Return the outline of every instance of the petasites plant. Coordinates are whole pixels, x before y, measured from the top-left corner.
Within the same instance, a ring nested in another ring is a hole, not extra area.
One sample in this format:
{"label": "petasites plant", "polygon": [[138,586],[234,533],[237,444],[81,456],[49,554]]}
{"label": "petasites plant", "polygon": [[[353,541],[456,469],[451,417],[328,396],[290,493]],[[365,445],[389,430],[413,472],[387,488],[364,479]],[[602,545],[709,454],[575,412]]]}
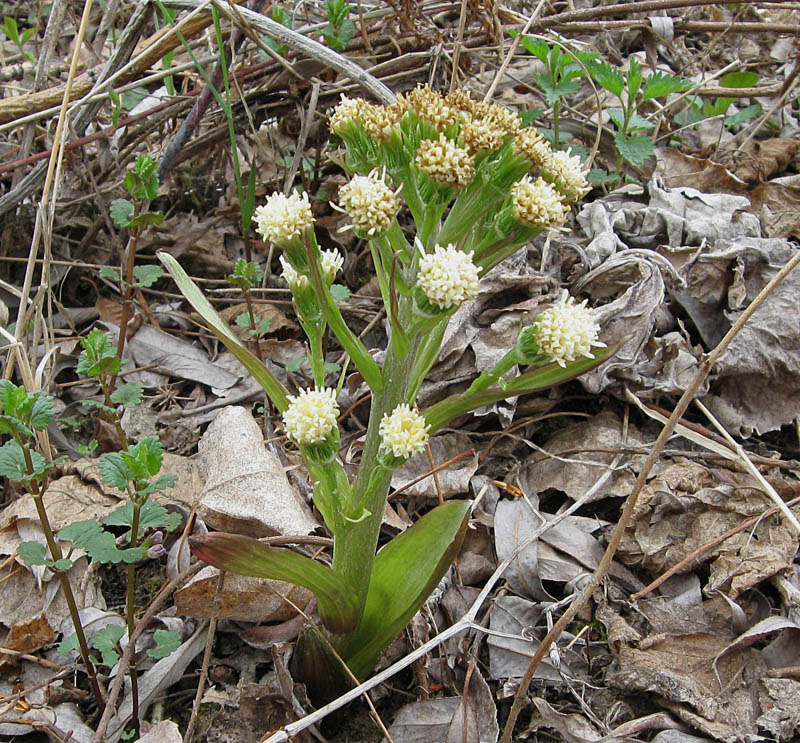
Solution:
{"label": "petasites plant", "polygon": [[[344,98],[331,115],[330,129],[346,145],[345,167],[352,179],[340,189],[338,208],[349,217],[348,228],[369,245],[389,324],[389,342],[381,365],[346,324],[336,300],[343,295],[333,283],[343,259],[337,252],[320,250],[315,237],[313,212],[307,194],[273,195],[253,215],[259,233],[282,250],[283,275],[290,288],[299,322],[308,336],[308,352],[314,386],[291,394],[233,334],[172,256],[159,256],[185,295],[213,331],[261,383],[282,417],[286,433],[302,453],[314,484],[313,501],[335,541],[330,568],[288,548],[270,547],[248,537],[213,533],[192,542],[200,559],[229,571],[290,581],[309,588],[316,596],[323,629],[309,628],[295,651],[295,671],[320,698],[337,693],[337,680],[347,679],[336,657],[343,659],[356,678],[366,677],[382,653],[431,593],[458,552],[469,518],[470,502],[453,500],[434,508],[375,554],[392,472],[413,455],[424,450],[431,436],[458,416],[493,402],[555,385],[597,366],[612,353],[598,339],[599,327],[590,309],[565,297],[521,331],[518,342],[492,371],[482,374],[467,391],[419,411],[415,404],[422,382],[436,360],[447,322],[460,305],[477,295],[482,275],[544,230],[563,225],[571,207],[588,189],[579,159],[555,152],[534,130],[523,128],[516,114],[499,105],[477,103],[461,92],[444,96],[422,87],[384,107]],[[339,459],[339,409],[334,388],[326,387],[322,339],[330,330],[372,390],[371,411],[358,473],[352,479]],[[396,217],[405,204],[416,229],[412,242]]]}

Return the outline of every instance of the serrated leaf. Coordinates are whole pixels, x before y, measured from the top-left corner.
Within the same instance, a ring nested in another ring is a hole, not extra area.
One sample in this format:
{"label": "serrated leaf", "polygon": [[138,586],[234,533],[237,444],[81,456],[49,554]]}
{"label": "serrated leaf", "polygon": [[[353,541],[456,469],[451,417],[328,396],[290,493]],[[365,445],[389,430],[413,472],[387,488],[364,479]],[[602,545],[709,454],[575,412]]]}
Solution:
{"label": "serrated leaf", "polygon": [[138,184],[139,190],[134,194],[137,199],[151,201],[156,198],[158,194],[159,182],[157,171],[157,162],[152,158],[145,154],[141,154],[137,156],[134,168],[134,172],[138,176],[139,182]]}
{"label": "serrated leaf", "polygon": [[164,490],[169,488],[174,487],[177,477],[171,474],[162,474],[146,486],[142,488],[137,492],[141,495],[148,495],[160,490]]}
{"label": "serrated leaf", "polygon": [[141,403],[143,394],[144,386],[141,382],[129,382],[117,388],[111,396],[111,401],[116,405],[120,405],[124,408],[131,408]]}
{"label": "serrated leaf", "polygon": [[23,483],[28,477],[28,468],[23,451],[19,444],[15,441],[9,441],[0,448],[0,476]]}
{"label": "serrated leaf", "polygon": [[654,128],[654,124],[647,119],[633,112],[628,122],[627,132],[636,131],[649,130]]}
{"label": "serrated leaf", "polygon": [[148,288],[154,284],[164,273],[162,267],[155,265],[138,265],[134,267],[133,272],[136,282],[133,286]]}
{"label": "serrated leaf", "polygon": [[639,64],[635,57],[630,57],[629,68],[626,74],[627,85],[628,89],[628,97],[631,101],[635,99],[640,89],[643,78],[640,65]]}
{"label": "serrated leaf", "polygon": [[522,37],[521,42],[525,49],[543,62],[547,63],[550,47],[544,40],[526,35]]}
{"label": "serrated leaf", "polygon": [[140,214],[132,219],[129,224],[129,228],[141,228],[147,226],[155,226],[159,225],[163,222],[164,216],[162,212],[156,212],[148,211]]}
{"label": "serrated leaf", "polygon": [[2,380],[0,383],[0,404],[3,410],[7,415],[14,416],[18,416],[18,410],[28,397],[24,387],[18,386],[9,380]]}
{"label": "serrated leaf", "polygon": [[761,105],[757,103],[748,106],[734,114],[727,116],[724,120],[724,125],[727,127],[733,127],[745,122],[757,116],[761,113],[762,109]]}
{"label": "serrated leaf", "polygon": [[26,437],[30,437],[33,435],[33,431],[20,420],[14,416],[4,415],[0,415],[0,434],[8,434],[10,435],[21,434]]}
{"label": "serrated leaf", "polygon": [[585,59],[584,64],[595,82],[621,99],[625,84],[625,79],[621,71],[611,66],[606,61],[600,61],[589,59]]}
{"label": "serrated leaf", "polygon": [[42,430],[46,429],[52,420],[54,415],[54,401],[53,397],[40,391],[32,394],[32,403],[26,417],[32,428],[36,430]]}
{"label": "serrated leaf", "polygon": [[73,546],[83,550],[85,545],[94,537],[102,532],[102,526],[95,520],[89,520],[79,521],[62,528],[58,533],[58,537],[59,541],[67,541],[73,544]]}
{"label": "serrated leaf", "polygon": [[566,96],[576,93],[580,88],[581,83],[577,80],[567,80],[563,79],[554,85],[548,74],[543,73],[533,77],[545,96],[547,104],[552,106]]}
{"label": "serrated leaf", "polygon": [[323,369],[324,374],[333,374],[337,373],[341,371],[341,367],[339,364],[332,362],[324,362]]}
{"label": "serrated leaf", "polygon": [[[181,520],[180,514],[170,512],[162,505],[148,498],[140,509],[139,525],[141,530],[148,529],[166,528],[169,532],[177,527]],[[103,519],[103,524],[131,528],[133,519],[133,504],[130,500]]]}
{"label": "serrated leaf", "polygon": [[99,273],[100,277],[114,282],[119,283],[121,279],[120,273],[118,269],[112,267],[106,266],[100,267]]}
{"label": "serrated leaf", "polygon": [[350,292],[348,288],[342,285],[338,284],[333,284],[330,288],[331,295],[335,301],[344,301],[350,297]]}
{"label": "serrated leaf", "polygon": [[671,93],[682,92],[690,89],[695,86],[691,81],[661,72],[657,72],[652,75],[646,80],[642,89],[642,100],[644,101],[665,96]]}
{"label": "serrated leaf", "polygon": [[47,563],[53,570],[62,572],[66,572],[71,569],[74,563],[71,559],[66,558],[62,558],[53,562],[47,561]]}
{"label": "serrated leaf", "polygon": [[636,135],[626,136],[621,132],[617,132],[614,136],[615,143],[619,152],[625,160],[635,167],[641,167],[653,153],[655,148],[651,139],[643,135]]}
{"label": "serrated leaf", "polygon": [[116,345],[111,338],[110,334],[103,332],[98,327],[91,331],[87,337],[81,340],[81,345],[84,350],[80,355],[77,367],[77,372],[86,376],[96,377],[106,374],[117,374],[120,369],[120,363],[116,353]]}
{"label": "serrated leaf", "polygon": [[100,458],[99,467],[101,478],[105,484],[122,491],[125,491],[131,479],[131,473],[122,458],[119,452],[106,453]]}
{"label": "serrated leaf", "polygon": [[289,360],[286,365],[286,371],[290,373],[295,373],[299,371],[303,365],[306,360],[305,357],[300,357]]}
{"label": "serrated leaf", "polygon": [[162,464],[163,456],[163,450],[162,445],[158,437],[154,435],[144,438],[128,449],[128,454],[143,464],[149,476],[153,476],[159,473]]}
{"label": "serrated leaf", "polygon": [[17,553],[24,563],[28,567],[45,565],[46,561],[46,549],[44,545],[34,541],[27,541],[19,544],[17,548]]}
{"label": "serrated leaf", "polygon": [[152,658],[157,659],[165,658],[178,649],[181,643],[181,637],[177,632],[159,629],[154,632],[153,638],[156,643],[156,648],[147,649],[147,655]]}
{"label": "serrated leaf", "polygon": [[[127,199],[121,198],[112,201],[109,210],[112,221],[118,228],[127,228],[129,225],[135,213],[135,208],[133,203]],[[102,268],[101,275],[102,277]]]}

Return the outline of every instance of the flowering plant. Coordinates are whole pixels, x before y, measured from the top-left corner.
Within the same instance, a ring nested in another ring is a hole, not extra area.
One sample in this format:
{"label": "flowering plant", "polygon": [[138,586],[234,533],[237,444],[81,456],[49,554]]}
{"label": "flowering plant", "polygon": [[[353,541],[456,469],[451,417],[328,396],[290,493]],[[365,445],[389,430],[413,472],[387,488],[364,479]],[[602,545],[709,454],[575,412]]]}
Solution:
{"label": "flowering plant", "polygon": [[[311,628],[297,645],[295,668],[308,684],[321,673],[330,685],[331,668],[344,661],[356,678],[364,677],[440,581],[460,547],[471,509],[468,501],[451,501],[436,507],[375,554],[392,471],[427,445],[428,439],[455,417],[496,401],[552,386],[595,367],[612,353],[598,339],[599,327],[590,309],[566,296],[520,331],[518,342],[491,371],[482,373],[467,390],[419,411],[414,406],[423,381],[437,358],[447,322],[458,306],[476,296],[482,276],[541,232],[564,224],[570,208],[588,189],[579,158],[556,152],[534,130],[522,128],[518,116],[500,105],[474,102],[462,91],[443,96],[422,87],[383,107],[345,97],[330,117],[330,129],[346,145],[344,167],[353,178],[340,189],[338,209],[348,217],[348,228],[368,243],[387,315],[389,340],[381,366],[345,322],[330,287],[343,261],[337,253],[318,249],[307,194],[274,195],[254,213],[259,233],[282,250],[281,262],[300,324],[306,333],[314,387],[292,394],[240,343],[174,259],[162,253],[160,259],[212,330],[259,380],[282,417],[286,433],[302,453],[312,478],[314,503],[335,540],[331,567],[286,548],[270,547],[243,536],[211,534],[193,542],[198,557],[225,570],[295,582],[310,589],[316,596],[323,631]],[[336,390],[325,386],[324,336],[330,329],[372,391],[371,411],[358,473],[353,479],[338,458],[340,439]],[[412,242],[397,218],[403,203],[408,208],[414,229]]]}

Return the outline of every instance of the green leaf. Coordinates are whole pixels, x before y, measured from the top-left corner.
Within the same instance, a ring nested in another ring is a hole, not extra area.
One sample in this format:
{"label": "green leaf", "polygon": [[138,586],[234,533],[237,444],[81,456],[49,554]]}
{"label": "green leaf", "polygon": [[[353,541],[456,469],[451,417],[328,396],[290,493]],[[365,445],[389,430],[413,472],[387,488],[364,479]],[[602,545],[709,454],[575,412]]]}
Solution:
{"label": "green leaf", "polygon": [[129,112],[132,109],[145,98],[149,95],[149,91],[144,87],[140,86],[125,92],[121,97],[122,107]]}
{"label": "green leaf", "polygon": [[116,345],[109,334],[96,328],[91,331],[87,337],[81,340],[81,344],[84,350],[79,357],[77,368],[77,373],[92,377],[99,377],[105,375],[113,375],[119,373],[121,367],[119,359],[116,354]]}
{"label": "green leaf", "polygon": [[587,59],[584,63],[588,71],[597,84],[609,91],[621,99],[625,84],[625,79],[621,71],[609,65],[607,62]]}
{"label": "green leaf", "polygon": [[358,610],[352,589],[342,576],[322,564],[289,549],[268,546],[251,537],[213,532],[201,537],[190,537],[191,549],[199,559],[218,568],[239,574],[287,581],[308,588],[316,596],[322,621],[329,630],[336,633],[345,633],[353,629],[358,619]]}
{"label": "green leaf", "polygon": [[24,437],[30,437],[33,435],[33,431],[15,416],[0,415],[0,434],[21,435]]}
{"label": "green leaf", "polygon": [[147,650],[147,655],[152,658],[159,659],[167,657],[179,647],[181,643],[181,637],[177,632],[160,629],[154,632],[153,638],[156,643],[156,647]]}
{"label": "green leaf", "polygon": [[97,440],[92,440],[85,444],[79,444],[77,447],[77,452],[84,456],[89,456],[93,455],[99,444]]}
{"label": "green leaf", "polygon": [[133,272],[136,282],[133,286],[149,288],[164,274],[163,270],[160,266],[152,265],[138,265],[134,267]]}
{"label": "green leaf", "polygon": [[233,273],[228,276],[228,282],[244,289],[249,289],[259,285],[263,277],[263,273],[257,264],[242,259],[238,259],[234,267]]}
{"label": "green leaf", "polygon": [[[29,478],[28,468],[23,451],[19,444],[15,441],[9,441],[0,448],[0,476],[19,482],[26,482]],[[31,455],[37,453],[32,451]]]}
{"label": "green leaf", "polygon": [[691,81],[661,72],[657,72],[652,75],[646,80],[642,89],[642,100],[644,101],[665,96],[671,93],[682,92],[690,89],[695,86]]}
{"label": "green leaf", "polygon": [[543,73],[533,77],[537,84],[544,93],[546,102],[550,105],[557,103],[564,97],[574,94],[580,89],[581,83],[577,80],[567,80],[563,79],[554,85],[548,74]]}
{"label": "green leaf", "polygon": [[19,408],[23,405],[27,398],[27,394],[24,387],[18,386],[8,380],[2,380],[0,383],[0,403],[4,412],[10,416],[19,416]]}
{"label": "green leaf", "polygon": [[76,633],[72,633],[72,634],[64,638],[57,648],[59,654],[67,656],[72,652],[78,650],[79,645],[78,638]]}
{"label": "green leaf", "polygon": [[460,548],[466,530],[471,503],[467,501],[451,501],[433,509],[407,530],[390,541],[377,555],[373,569],[367,599],[362,618],[343,655],[344,659],[356,677],[363,678],[371,671],[381,654],[408,623],[445,574]]}
{"label": "green leaf", "polygon": [[121,277],[119,270],[115,268],[107,266],[104,266],[100,268],[99,274],[101,278],[112,281],[116,283],[120,283]]}
{"label": "green leaf", "polygon": [[325,375],[340,373],[341,369],[340,365],[334,362],[324,362],[323,367],[323,371]]}
{"label": "green leaf", "polygon": [[250,315],[248,312],[244,312],[237,315],[234,321],[235,325],[241,328],[250,328]]}
{"label": "green leaf", "polygon": [[640,115],[633,113],[628,122],[627,128],[625,128],[624,113],[621,109],[616,108],[608,110],[609,116],[618,129],[628,132],[636,130],[648,130],[653,128],[654,124]]}
{"label": "green leaf", "polygon": [[156,226],[163,222],[164,216],[161,212],[147,211],[140,214],[131,220],[129,224],[129,228],[140,228],[151,225]]}
{"label": "green leaf", "polygon": [[762,109],[761,104],[755,103],[729,116],[724,119],[724,125],[727,127],[733,127],[745,122],[757,116],[761,113]]}
{"label": "green leaf", "polygon": [[641,167],[654,152],[654,145],[652,141],[649,137],[642,135],[636,135],[626,136],[621,132],[617,132],[614,136],[614,141],[619,152],[625,160],[635,167]]}
{"label": "green leaf", "polygon": [[159,252],[157,255],[174,279],[179,289],[194,308],[202,317],[216,336],[248,370],[261,385],[279,412],[285,411],[288,407],[288,392],[281,382],[267,369],[265,365],[242,344],[208,301],[197,286],[185,272],[175,258],[164,252]]}
{"label": "green leaf", "polygon": [[160,471],[163,459],[163,448],[160,440],[157,436],[153,435],[144,438],[128,449],[128,454],[136,460],[144,465],[147,473],[151,477],[157,475]]}
{"label": "green leaf", "polygon": [[142,383],[138,382],[129,382],[117,388],[111,396],[111,401],[116,405],[120,405],[126,409],[134,407],[141,403],[144,387]]}
{"label": "green leaf", "polygon": [[34,541],[27,541],[19,544],[17,548],[17,553],[24,563],[28,566],[38,566],[46,564],[46,549],[44,545]]}
{"label": "green leaf", "polygon": [[125,491],[131,479],[129,471],[119,452],[112,452],[104,455],[100,458],[99,469],[100,475],[104,483],[121,491]]}
{"label": "green leaf", "polygon": [[47,561],[47,563],[54,571],[67,572],[74,564],[72,560],[67,558],[62,558],[53,562]]}
{"label": "green leaf", "polygon": [[[181,518],[180,514],[169,512],[163,505],[149,498],[140,509],[139,526],[141,530],[150,529],[165,528],[170,532],[180,524]],[[131,528],[133,519],[133,504],[130,500],[104,518],[103,523],[110,526],[117,526]]]}
{"label": "green leaf", "polygon": [[53,397],[41,391],[37,391],[31,395],[32,403],[28,412],[27,419],[31,426],[35,430],[45,430],[53,419],[54,413],[54,402]]}
{"label": "green leaf", "polygon": [[722,76],[719,80],[720,85],[724,87],[735,88],[739,88],[754,87],[758,82],[760,78],[759,74],[753,71],[739,71],[732,72]]}
{"label": "green leaf", "polygon": [[133,172],[127,175],[135,174],[138,182],[132,192],[135,199],[151,201],[158,196],[159,181],[157,173],[157,162],[152,158],[145,154],[141,154],[137,156]]}
{"label": "green leaf", "polygon": [[[542,39],[526,35],[522,37],[521,42],[525,49],[543,62],[547,63],[550,50],[549,45]],[[513,35],[517,35],[517,33],[513,31]]]}
{"label": "green leaf", "polygon": [[626,74],[627,85],[628,89],[628,97],[629,101],[633,101],[635,99],[639,92],[643,78],[640,65],[639,64],[635,57],[630,57],[629,68]]}
{"label": "green leaf", "polygon": [[[135,210],[134,204],[127,199],[120,198],[112,201],[110,205],[110,215],[113,222],[118,228],[127,228],[133,218]],[[101,269],[101,276],[103,276],[103,269]]]}
{"label": "green leaf", "polygon": [[126,628],[117,624],[109,624],[93,636],[90,645],[102,653],[102,663],[109,667],[113,667],[119,659],[119,654],[117,651],[117,646],[122,637],[126,634]]}
{"label": "green leaf", "polygon": [[349,289],[345,286],[338,284],[333,284],[330,288],[331,295],[335,301],[344,301],[350,297],[350,293]]}
{"label": "green leaf", "polygon": [[295,373],[299,371],[303,365],[306,360],[306,357],[300,357],[289,360],[286,365],[286,371],[290,373]]}
{"label": "green leaf", "polygon": [[131,563],[144,558],[147,553],[147,548],[143,546],[119,550],[116,546],[114,535],[103,530],[101,525],[96,520],[85,520],[70,525],[60,530],[58,534],[59,541],[70,541],[74,547],[84,550],[93,561],[104,563],[112,563],[116,564],[122,562]]}

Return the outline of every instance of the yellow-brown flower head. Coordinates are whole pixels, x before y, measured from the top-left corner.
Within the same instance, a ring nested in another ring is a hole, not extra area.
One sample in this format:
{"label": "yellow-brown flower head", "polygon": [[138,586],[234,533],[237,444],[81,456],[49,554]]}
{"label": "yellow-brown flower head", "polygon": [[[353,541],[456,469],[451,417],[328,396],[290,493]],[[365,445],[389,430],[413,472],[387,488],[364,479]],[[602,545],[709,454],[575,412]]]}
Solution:
{"label": "yellow-brown flower head", "polygon": [[553,152],[542,167],[542,176],[554,185],[569,203],[573,203],[579,200],[590,188],[579,156],[571,156],[570,150]]}
{"label": "yellow-brown flower head", "polygon": [[520,124],[519,117],[514,113],[502,106],[495,104],[480,104],[475,104],[473,112],[462,125],[460,131],[460,137],[469,150],[476,153],[494,151],[502,145],[506,137],[517,132]]}
{"label": "yellow-brown flower head", "polygon": [[515,140],[515,148],[530,161],[532,166],[536,168],[540,168],[547,162],[549,157],[553,154],[549,143],[531,127],[522,128],[516,135]]}
{"label": "yellow-brown flower head", "polygon": [[368,176],[357,175],[339,189],[339,201],[343,209],[351,219],[353,226],[370,236],[386,229],[391,225],[400,205],[400,201],[397,195],[376,171],[372,171]]}
{"label": "yellow-brown flower head", "polygon": [[363,123],[363,115],[364,109],[368,104],[361,99],[354,99],[342,96],[341,102],[335,107],[333,112],[329,118],[329,130],[335,134],[339,134],[346,130],[353,123]]}
{"label": "yellow-brown flower head", "polygon": [[444,99],[446,104],[464,113],[473,113],[478,104],[473,100],[468,92],[462,89],[462,90],[453,91],[447,94]]}
{"label": "yellow-brown flower head", "polygon": [[520,221],[533,226],[548,227],[558,227],[566,221],[569,211],[568,207],[561,201],[561,195],[556,189],[541,178],[534,181],[530,176],[526,176],[512,186],[512,197],[515,217]]}
{"label": "yellow-brown flower head", "polygon": [[438,183],[455,187],[462,187],[469,184],[474,176],[474,159],[468,152],[441,134],[438,140],[424,140],[420,143],[415,163],[417,167],[427,173]]}

